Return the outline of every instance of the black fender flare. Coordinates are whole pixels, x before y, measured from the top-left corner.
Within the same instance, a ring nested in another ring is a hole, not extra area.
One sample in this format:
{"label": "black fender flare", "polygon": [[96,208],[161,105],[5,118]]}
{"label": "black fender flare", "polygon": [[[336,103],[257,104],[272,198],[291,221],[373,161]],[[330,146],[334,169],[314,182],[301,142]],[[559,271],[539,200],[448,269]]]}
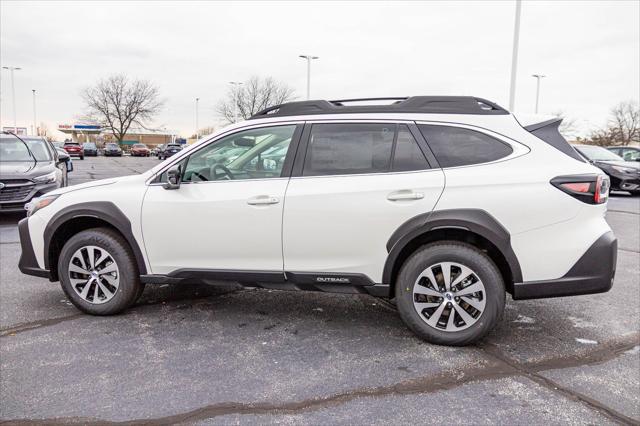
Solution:
{"label": "black fender flare", "polygon": [[51,265],[49,265],[49,252],[53,236],[60,227],[70,220],[81,217],[90,217],[99,219],[108,223],[120,232],[124,237],[133,251],[140,274],[146,274],[147,270],[144,258],[141,250],[133,234],[132,230],[131,223],[124,213],[112,202],[102,201],[100,202],[89,202],[76,204],[63,208],[52,217],[47,224],[44,231],[44,253],[45,269],[51,270]]}
{"label": "black fender flare", "polygon": [[392,235],[386,245],[388,255],[384,266],[382,283],[391,284],[394,267],[403,249],[414,239],[428,232],[440,229],[460,229],[472,232],[481,236],[493,244],[502,254],[506,260],[511,272],[514,282],[522,282],[522,272],[517,258],[510,243],[510,234],[497,220],[486,211],[479,209],[450,209],[426,213],[413,217],[401,225]]}

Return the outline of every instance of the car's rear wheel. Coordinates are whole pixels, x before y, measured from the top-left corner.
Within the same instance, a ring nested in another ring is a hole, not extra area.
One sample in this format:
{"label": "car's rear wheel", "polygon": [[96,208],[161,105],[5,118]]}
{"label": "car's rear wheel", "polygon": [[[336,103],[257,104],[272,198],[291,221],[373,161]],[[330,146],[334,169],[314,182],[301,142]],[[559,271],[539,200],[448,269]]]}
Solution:
{"label": "car's rear wheel", "polygon": [[485,253],[468,244],[452,241],[444,241],[423,246],[407,259],[398,276],[395,292],[398,309],[402,319],[416,334],[427,341],[437,344],[460,346],[470,344],[480,339],[493,329],[502,316],[505,302],[505,292],[503,279],[497,267]]}
{"label": "car's rear wheel", "polygon": [[119,313],[133,304],[142,292],[142,285],[140,281],[135,258],[123,237],[115,231],[107,228],[95,228],[78,233],[68,240],[61,251],[58,263],[58,271],[62,287],[69,300],[79,309],[84,312],[95,315],[109,315]]}

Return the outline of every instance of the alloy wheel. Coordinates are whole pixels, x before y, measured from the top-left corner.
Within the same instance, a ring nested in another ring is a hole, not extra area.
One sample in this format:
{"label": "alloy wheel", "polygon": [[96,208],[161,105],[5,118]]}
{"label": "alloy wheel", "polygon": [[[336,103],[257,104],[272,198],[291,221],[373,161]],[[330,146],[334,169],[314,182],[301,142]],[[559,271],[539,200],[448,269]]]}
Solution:
{"label": "alloy wheel", "polygon": [[477,322],[485,309],[486,301],[486,291],[484,285],[476,273],[467,266],[454,262],[440,262],[425,269],[418,277],[413,288],[413,303],[415,309],[426,324],[440,331],[453,332],[464,330]]}
{"label": "alloy wheel", "polygon": [[77,250],[73,255],[69,263],[68,272],[71,285],[74,290],[83,300],[93,304],[99,304],[106,303],[114,297],[118,289],[120,276],[118,267],[112,255],[104,249],[96,246],[84,246]]}

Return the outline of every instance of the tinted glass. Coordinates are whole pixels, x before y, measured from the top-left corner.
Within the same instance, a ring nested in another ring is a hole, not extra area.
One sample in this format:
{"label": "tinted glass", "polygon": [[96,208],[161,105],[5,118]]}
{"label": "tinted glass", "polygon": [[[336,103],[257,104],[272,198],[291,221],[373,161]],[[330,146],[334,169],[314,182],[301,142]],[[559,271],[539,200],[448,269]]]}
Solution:
{"label": "tinted glass", "polygon": [[461,128],[444,126],[422,125],[418,126],[434,154],[441,167],[450,167],[461,166],[484,163],[498,160],[507,156],[513,152],[512,148],[507,144],[485,134],[473,130]]}
{"label": "tinted glass", "polygon": [[258,179],[280,177],[287,152],[296,127],[295,125],[258,128],[239,132],[225,137],[205,147],[190,155],[183,178],[184,182],[195,181]]}
{"label": "tinted glass", "polygon": [[430,169],[428,163],[422,151],[406,125],[399,126],[393,162],[393,171],[409,171]]}
{"label": "tinted glass", "polygon": [[354,174],[384,172],[390,171],[391,155],[396,124],[345,124],[315,124],[312,128],[304,165],[303,176]]}

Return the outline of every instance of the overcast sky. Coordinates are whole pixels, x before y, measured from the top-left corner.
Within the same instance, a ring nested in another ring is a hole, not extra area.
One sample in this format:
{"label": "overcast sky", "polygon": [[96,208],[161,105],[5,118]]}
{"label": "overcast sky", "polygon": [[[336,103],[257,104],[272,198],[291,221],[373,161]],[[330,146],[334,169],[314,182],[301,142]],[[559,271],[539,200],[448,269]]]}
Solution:
{"label": "overcast sky", "polygon": [[[32,89],[36,89],[38,122],[43,121],[51,129],[62,123],[73,123],[85,110],[79,93],[85,87],[110,74],[123,72],[130,76],[152,80],[159,88],[166,106],[154,125],[163,125],[186,137],[195,131],[195,97],[200,97],[200,126],[221,124],[213,108],[228,91],[229,81],[243,81],[253,75],[273,77],[292,86],[300,100],[306,97],[306,63],[297,55],[307,53],[319,56],[312,69],[312,98],[327,99],[358,97],[420,95],[472,95],[487,98],[507,107],[514,20],[515,2],[361,2],[347,3],[239,2],[235,3],[175,2],[0,2],[0,58],[2,65],[23,67],[15,76],[17,126],[29,127],[32,123]],[[583,131],[605,124],[610,108],[619,101],[640,98],[640,1],[523,2],[515,112],[532,113],[535,105],[535,80],[530,74],[541,73],[549,76],[542,81],[540,107],[542,114],[561,110],[578,121]],[[3,126],[13,125],[9,72],[2,69],[0,117]]]}

